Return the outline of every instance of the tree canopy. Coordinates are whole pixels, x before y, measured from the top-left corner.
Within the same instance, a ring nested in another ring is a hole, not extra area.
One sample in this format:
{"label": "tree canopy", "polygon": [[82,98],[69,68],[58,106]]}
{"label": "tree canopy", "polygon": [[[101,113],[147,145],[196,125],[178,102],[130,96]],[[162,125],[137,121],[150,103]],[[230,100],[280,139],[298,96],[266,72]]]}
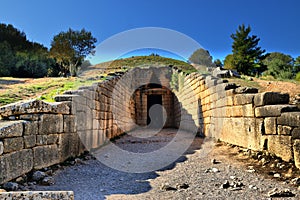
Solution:
{"label": "tree canopy", "polygon": [[76,76],[78,68],[84,60],[84,58],[90,54],[94,54],[95,43],[98,41],[93,37],[91,33],[83,29],[81,31],[77,31],[70,29],[66,32],[61,32],[57,35],[55,35],[51,43],[50,55],[55,59],[58,64],[62,67],[63,75],[69,73],[73,76]]}
{"label": "tree canopy", "polygon": [[254,74],[262,72],[264,70],[260,68],[263,67],[260,62],[264,57],[265,50],[262,50],[258,45],[258,44],[260,40],[257,36],[254,35],[250,36],[251,29],[249,25],[247,28],[244,24],[239,26],[235,33],[231,35],[232,40],[233,38],[232,51],[232,63],[234,68],[239,72],[246,75],[254,75]]}
{"label": "tree canopy", "polygon": [[263,65],[264,63],[267,67],[268,68],[266,72],[263,73],[266,75],[270,75],[274,77],[275,78],[289,79],[293,78],[294,74],[293,71],[293,67],[294,63],[293,62],[293,58],[289,55],[284,54],[279,52],[273,52],[268,54],[267,54],[266,58],[263,61]]}
{"label": "tree canopy", "polygon": [[223,67],[223,64],[221,60],[220,59],[216,59],[215,61],[214,59],[214,63],[216,67]]}
{"label": "tree canopy", "polygon": [[299,56],[295,59],[294,66],[294,71],[297,72],[295,73],[300,72],[300,56]]}
{"label": "tree canopy", "polygon": [[194,53],[190,56],[189,61],[192,63],[202,65],[207,67],[211,67],[215,66],[213,62],[212,61],[212,57],[209,52],[209,51],[206,50],[202,48],[200,48],[193,52]]}
{"label": "tree canopy", "polygon": [[36,78],[41,77],[48,75],[50,76],[55,74],[48,73],[54,64],[54,60],[50,59],[48,55],[48,49],[39,43],[33,42],[28,41],[24,32],[22,32],[15,28],[10,24],[8,25],[4,24],[0,24],[0,76],[30,77]]}
{"label": "tree canopy", "polygon": [[233,61],[233,56],[234,55],[230,54],[226,56],[224,62],[224,68],[227,69],[235,69],[235,67]]}

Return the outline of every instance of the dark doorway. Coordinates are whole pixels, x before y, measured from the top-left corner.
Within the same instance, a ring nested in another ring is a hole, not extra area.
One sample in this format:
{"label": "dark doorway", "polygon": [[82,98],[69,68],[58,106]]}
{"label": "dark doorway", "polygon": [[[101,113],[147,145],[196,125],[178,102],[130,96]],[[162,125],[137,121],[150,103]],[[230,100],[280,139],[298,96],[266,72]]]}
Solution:
{"label": "dark doorway", "polygon": [[[147,98],[147,125],[150,125],[151,123],[151,127],[156,128],[162,128],[163,124],[163,117],[162,100],[162,95],[148,95]],[[157,104],[161,106],[153,106]],[[151,109],[151,113],[149,112],[150,110]],[[152,109],[150,108],[152,107]]]}

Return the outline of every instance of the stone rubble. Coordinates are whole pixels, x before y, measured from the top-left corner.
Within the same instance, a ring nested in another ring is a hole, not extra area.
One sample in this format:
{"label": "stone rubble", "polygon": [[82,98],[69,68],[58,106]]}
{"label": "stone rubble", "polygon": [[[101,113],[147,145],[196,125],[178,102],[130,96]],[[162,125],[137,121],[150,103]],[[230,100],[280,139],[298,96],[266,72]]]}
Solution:
{"label": "stone rubble", "polygon": [[268,196],[271,197],[293,197],[296,195],[288,189],[280,190],[277,188],[276,188],[272,189],[272,190],[268,192]]}

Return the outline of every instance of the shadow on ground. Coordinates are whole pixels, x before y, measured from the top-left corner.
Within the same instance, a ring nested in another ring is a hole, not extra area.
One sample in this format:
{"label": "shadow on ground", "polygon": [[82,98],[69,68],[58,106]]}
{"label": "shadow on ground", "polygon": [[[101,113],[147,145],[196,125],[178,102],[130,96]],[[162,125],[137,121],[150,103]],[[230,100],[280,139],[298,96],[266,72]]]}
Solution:
{"label": "shadow on ground", "polygon": [[[90,160],[82,164],[72,166],[58,172],[56,176],[55,175],[56,184],[51,186],[36,186],[35,190],[72,190],[75,194],[75,199],[81,200],[88,199],[104,199],[108,196],[115,194],[138,194],[147,192],[152,189],[148,179],[154,179],[159,176],[157,171],[171,170],[175,167],[177,163],[183,162],[187,160],[186,154],[193,154],[196,150],[200,149],[203,142],[203,138],[195,137],[188,150],[174,162],[163,168],[156,171],[145,173],[129,173],[110,168],[97,160]],[[126,135],[112,142],[126,150],[134,150],[138,152],[144,152],[149,150],[148,148],[152,149],[161,147],[167,144],[173,137],[173,133],[177,129],[171,129],[155,137],[144,139],[137,138],[127,135]]]}

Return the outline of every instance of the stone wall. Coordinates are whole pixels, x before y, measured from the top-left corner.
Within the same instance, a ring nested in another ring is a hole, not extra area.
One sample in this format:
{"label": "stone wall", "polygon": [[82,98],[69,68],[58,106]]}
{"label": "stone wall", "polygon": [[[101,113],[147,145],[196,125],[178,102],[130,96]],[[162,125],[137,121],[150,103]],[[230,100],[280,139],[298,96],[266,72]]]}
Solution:
{"label": "stone wall", "polygon": [[[187,76],[183,73],[169,67],[143,69],[137,68],[129,72],[111,77],[107,80],[88,87],[82,87],[75,91],[69,91],[55,98],[56,103],[46,103],[42,101],[35,100],[8,105],[0,108],[0,176],[0,184],[18,177],[25,173],[53,165],[62,162],[68,158],[79,155],[86,150],[91,151],[102,146],[110,139],[135,128],[145,122],[145,105],[141,106],[138,101],[140,97],[154,93],[158,91],[163,95],[162,104],[165,108],[169,117],[166,126],[188,130],[194,133],[198,133],[253,150],[266,150],[287,161],[294,161],[295,165],[300,169],[300,112],[297,107],[289,104],[289,95],[270,92],[259,94],[257,89],[239,87],[224,80],[207,75],[193,73]],[[141,87],[148,86],[150,82],[163,86],[156,91],[150,89],[144,93],[137,93]]]}
{"label": "stone wall", "polygon": [[254,150],[260,151],[265,150],[281,158],[285,161],[291,161],[295,163],[296,167],[300,168],[300,112],[296,105],[289,105],[289,95],[280,93],[270,92],[258,93],[257,88],[251,88],[239,87],[224,80],[213,77],[196,74],[192,74],[184,78],[184,83],[176,94],[182,107],[185,111],[182,122],[186,122],[180,127],[189,130],[193,130],[193,125],[198,126],[198,131],[209,137],[213,137],[225,142]]}
{"label": "stone wall", "polygon": [[[130,97],[124,88],[113,88],[119,76],[103,82],[95,84],[89,87],[83,87],[75,91],[69,91],[62,95],[55,97],[57,103],[48,103],[37,100],[12,104],[0,108],[0,114],[2,119],[0,121],[0,184],[18,177],[33,170],[47,167],[62,162],[68,158],[77,156],[81,154],[85,151],[89,151],[101,147],[110,139],[132,129],[134,125],[131,119],[131,109],[124,103],[129,102]],[[120,115],[121,120],[116,121],[113,116],[113,110]],[[112,93],[118,97],[116,101],[112,103]],[[121,126],[122,130],[117,127]]]}

